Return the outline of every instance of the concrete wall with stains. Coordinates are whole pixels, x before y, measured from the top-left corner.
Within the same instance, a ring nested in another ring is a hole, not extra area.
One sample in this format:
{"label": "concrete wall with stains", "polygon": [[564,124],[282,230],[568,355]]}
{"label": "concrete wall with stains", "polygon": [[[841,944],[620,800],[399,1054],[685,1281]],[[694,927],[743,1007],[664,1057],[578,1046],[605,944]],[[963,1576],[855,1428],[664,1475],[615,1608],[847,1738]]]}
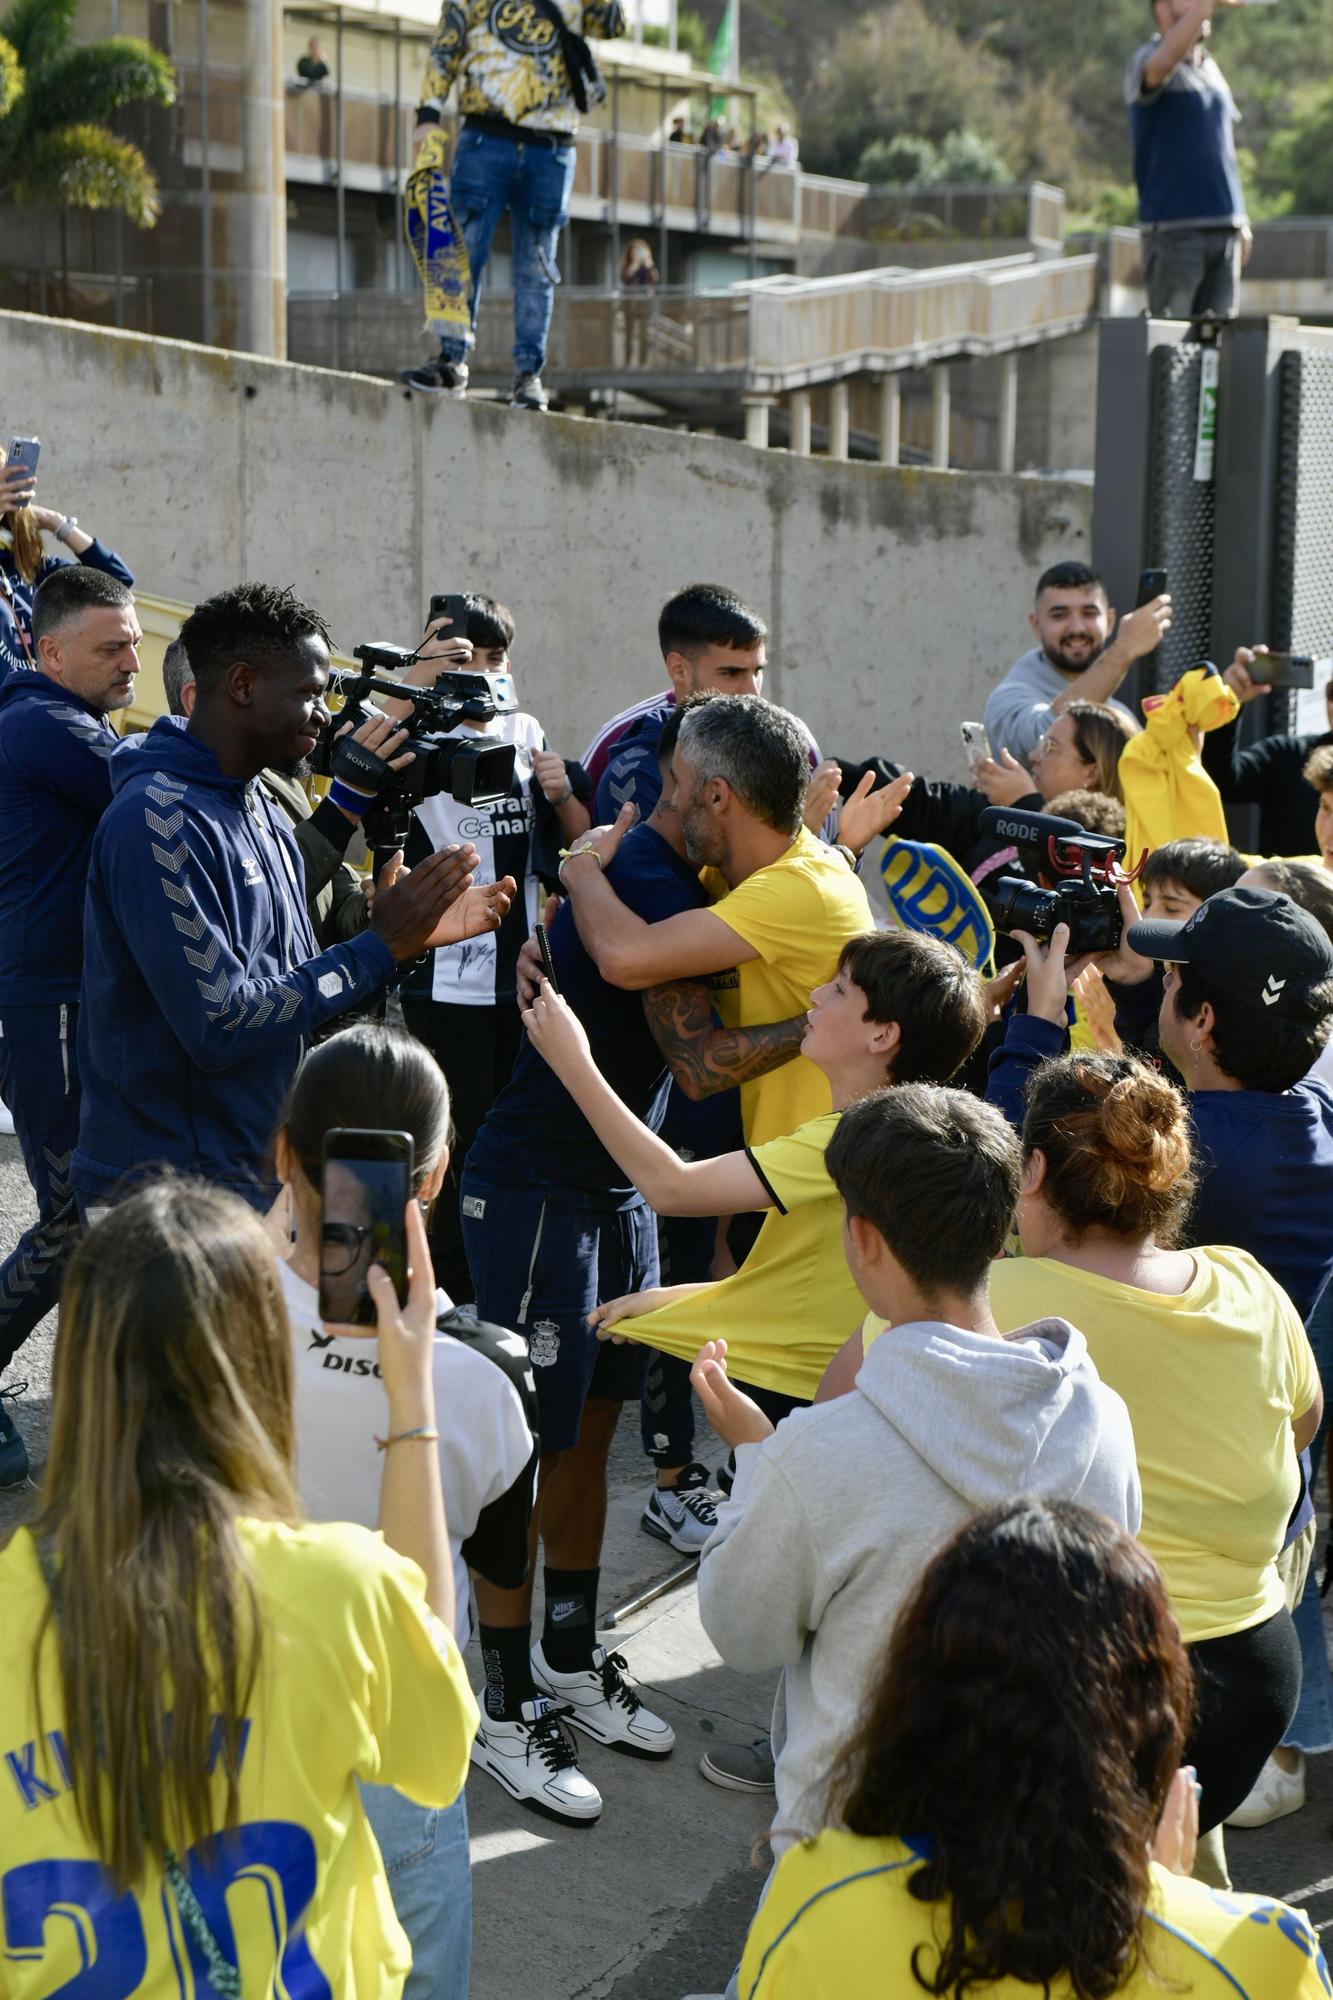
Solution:
{"label": "concrete wall with stains", "polygon": [[670,590],[696,578],[738,589],[770,622],[768,693],[803,716],[828,752],[895,755],[924,774],[962,776],[957,720],[980,715],[988,689],[1029,641],[1026,620],[1036,574],[1051,561],[1090,554],[1091,487],[1062,480],[906,470],[802,460],[722,440],[454,402],[423,403],[379,381],[17,314],[0,314],[0,426],[43,439],[39,494],[120,550],[145,590],[190,602],[247,577],[291,584],[327,616],[340,650],[372,637],[414,643],[430,592],[474,588],[507,601],[518,621],[515,661],[521,695],[565,754],[578,755],[602,719],[663,683],[655,616]]}

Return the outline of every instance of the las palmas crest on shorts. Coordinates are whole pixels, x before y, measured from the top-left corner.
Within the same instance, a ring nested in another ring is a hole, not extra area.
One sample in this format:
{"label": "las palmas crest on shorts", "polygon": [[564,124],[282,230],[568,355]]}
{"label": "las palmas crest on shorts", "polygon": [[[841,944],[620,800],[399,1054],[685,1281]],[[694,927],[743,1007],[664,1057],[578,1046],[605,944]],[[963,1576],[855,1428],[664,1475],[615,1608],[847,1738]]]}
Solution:
{"label": "las palmas crest on shorts", "polygon": [[547,1318],[533,1322],[529,1332],[528,1347],[530,1359],[534,1367],[548,1367],[554,1365],[558,1357],[560,1343],[558,1323]]}

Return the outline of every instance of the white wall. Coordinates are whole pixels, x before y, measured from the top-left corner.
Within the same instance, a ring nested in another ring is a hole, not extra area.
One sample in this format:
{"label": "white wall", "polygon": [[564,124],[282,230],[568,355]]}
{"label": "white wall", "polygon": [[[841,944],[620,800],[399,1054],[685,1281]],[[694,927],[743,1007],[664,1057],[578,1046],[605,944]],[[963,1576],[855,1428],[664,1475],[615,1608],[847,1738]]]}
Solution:
{"label": "white wall", "polygon": [[77,516],[124,556],[146,591],[190,601],[249,577],[291,584],[328,617],[340,650],[371,637],[414,643],[430,592],[474,587],[507,601],[519,622],[515,658],[521,694],[565,754],[578,755],[601,719],[662,683],[655,615],[672,588],[703,578],[735,587],[769,619],[773,666],[766,691],[804,716],[828,752],[896,755],[924,775],[963,776],[956,721],[980,714],[988,688],[1028,642],[1026,618],[1037,573],[1051,561],[1090,553],[1091,488],[1062,481],[831,464],[713,439],[468,403],[419,401],[385,382],[17,314],[0,314],[0,430],[42,436],[41,500]]}

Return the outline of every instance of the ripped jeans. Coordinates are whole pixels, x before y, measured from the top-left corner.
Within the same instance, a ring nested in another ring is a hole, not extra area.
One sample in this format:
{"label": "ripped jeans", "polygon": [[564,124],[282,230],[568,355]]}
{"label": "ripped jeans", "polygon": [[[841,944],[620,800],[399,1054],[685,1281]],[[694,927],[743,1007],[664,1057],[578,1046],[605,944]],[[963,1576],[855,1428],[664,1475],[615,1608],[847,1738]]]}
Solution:
{"label": "ripped jeans", "polygon": [[464,127],[458,138],[451,169],[450,196],[456,224],[463,237],[470,262],[472,337],[450,334],[441,340],[441,359],[462,362],[473,344],[482,280],[495,230],[506,209],[511,211],[515,335],[513,357],[517,374],[540,374],[545,361],[555,282],[560,281],[555,261],[560,230],[564,225],[575,163],[574,141],[553,148],[521,143]]}

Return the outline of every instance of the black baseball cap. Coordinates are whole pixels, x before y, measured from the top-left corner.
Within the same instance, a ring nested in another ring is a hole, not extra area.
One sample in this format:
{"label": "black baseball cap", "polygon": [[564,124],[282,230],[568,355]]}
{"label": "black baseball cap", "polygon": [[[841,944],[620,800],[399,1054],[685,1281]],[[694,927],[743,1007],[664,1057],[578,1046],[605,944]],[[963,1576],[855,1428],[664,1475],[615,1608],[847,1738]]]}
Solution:
{"label": "black baseball cap", "polygon": [[1249,887],[1233,887],[1212,895],[1184,922],[1144,920],[1129,926],[1125,941],[1133,952],[1161,962],[1193,965],[1212,987],[1243,1005],[1266,1008],[1281,1018],[1289,1001],[1302,998],[1314,987],[1333,978],[1333,945],[1320,925],[1286,894]]}

